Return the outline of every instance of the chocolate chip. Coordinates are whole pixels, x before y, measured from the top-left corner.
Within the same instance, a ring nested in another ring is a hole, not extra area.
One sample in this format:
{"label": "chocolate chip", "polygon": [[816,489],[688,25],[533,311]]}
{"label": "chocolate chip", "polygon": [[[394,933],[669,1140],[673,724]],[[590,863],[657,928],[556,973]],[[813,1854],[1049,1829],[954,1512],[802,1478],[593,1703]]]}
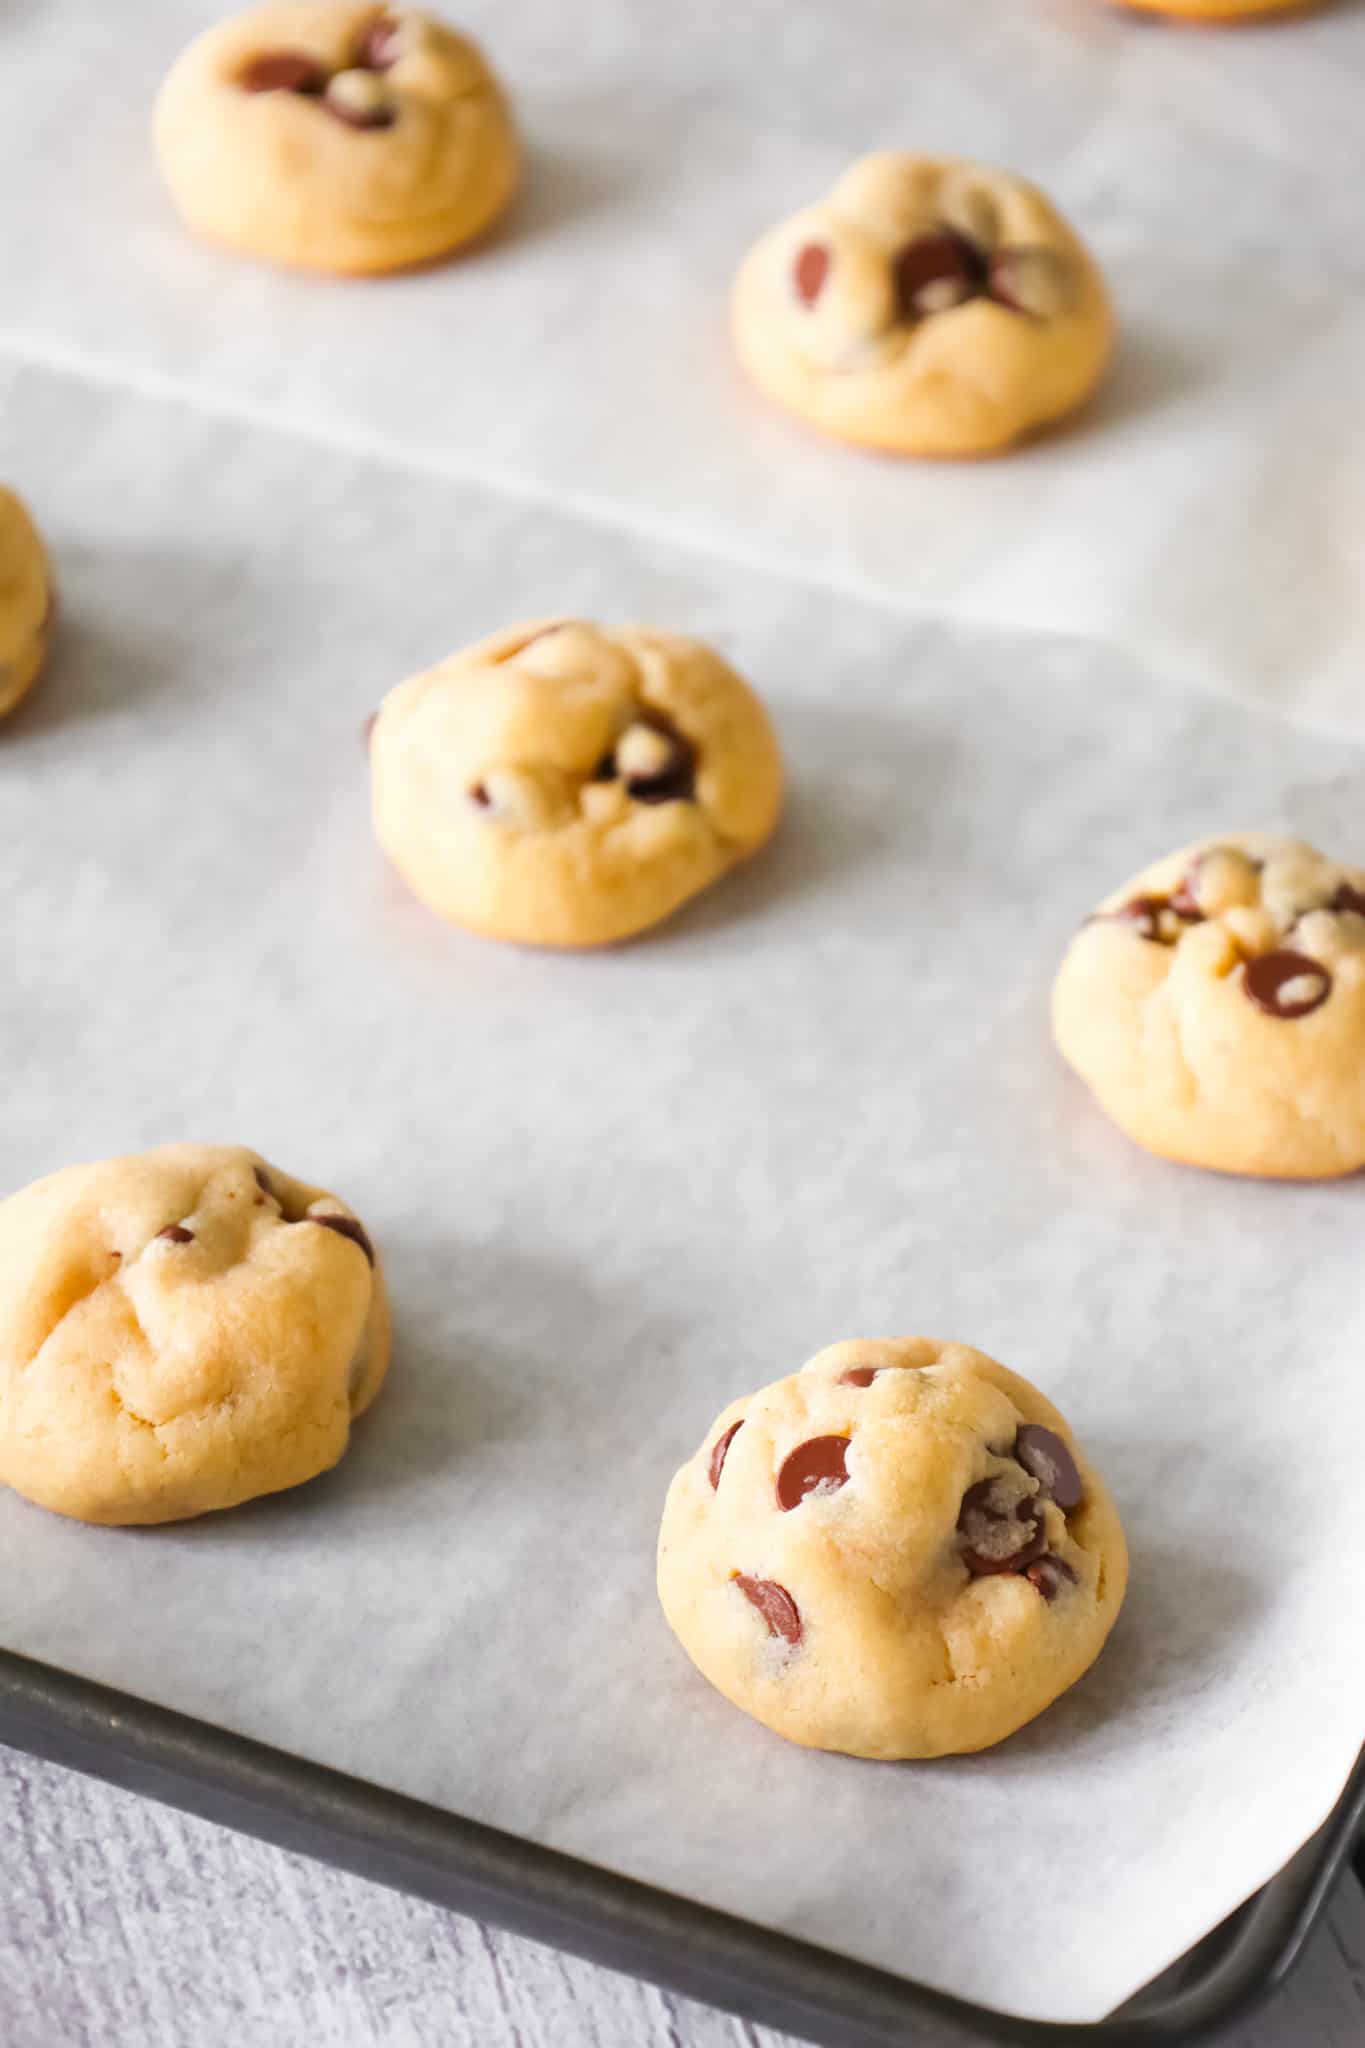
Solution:
{"label": "chocolate chip", "polygon": [[272,1199],[278,1201],[278,1197],[268,1174],[264,1168],[256,1164],[253,1168],[254,1177],[261,1192]]}
{"label": "chocolate chip", "polygon": [[708,1470],[710,1482],[713,1491],[718,1488],[726,1457],[730,1446],[742,1423],[742,1418],[727,1429],[717,1440],[712,1450]]}
{"label": "chocolate chip", "polygon": [[487,809],[492,808],[492,798],[485,785],[481,782],[471,787],[467,793],[470,801],[480,808]]}
{"label": "chocolate chip", "polygon": [[849,1439],[838,1435],[824,1435],[806,1441],[794,1449],[784,1461],[777,1476],[776,1491],[779,1506],[784,1512],[794,1510],[811,1493],[817,1490],[832,1491],[842,1487],[848,1479],[846,1467]]}
{"label": "chocolate chip", "polygon": [[[696,748],[665,714],[652,710],[638,713],[618,743],[616,752],[598,765],[593,778],[601,781],[622,775],[627,794],[636,801],[651,804],[693,799],[695,789]],[[632,756],[644,753],[643,740],[654,741],[649,770],[632,770]]]}
{"label": "chocolate chip", "polygon": [[1338,913],[1353,912],[1365,917],[1365,892],[1347,883],[1342,883],[1338,887],[1326,907],[1330,910]]}
{"label": "chocolate chip", "polygon": [[1290,1020],[1303,1017],[1320,1007],[1332,992],[1333,979],[1326,967],[1305,955],[1289,950],[1280,950],[1262,955],[1246,964],[1243,980],[1243,992],[1263,1011],[1274,1018]]}
{"label": "chocolate chip", "polygon": [[397,57],[401,28],[401,23],[382,15],[368,26],[357,47],[355,63],[364,68],[381,72],[389,69]]}
{"label": "chocolate chip", "polygon": [[1028,1474],[1038,1482],[1042,1492],[1067,1514],[1081,1504],[1085,1492],[1079,1472],[1068,1448],[1060,1436],[1042,1425],[1026,1424],[1018,1429],[1012,1454]]}
{"label": "chocolate chip", "polygon": [[965,1539],[961,1554],[973,1577],[1020,1571],[1044,1552],[1047,1540],[1043,1520],[1037,1503],[1027,1495],[1011,1506],[997,1476],[973,1484],[963,1498],[956,1528]]}
{"label": "chocolate chip", "polygon": [[1196,922],[1205,920],[1199,905],[1195,891],[1202,860],[1201,856],[1196,859],[1169,898],[1169,906],[1183,921]]}
{"label": "chocolate chip", "polygon": [[1064,1583],[1078,1584],[1078,1574],[1066,1560],[1055,1554],[1048,1553],[1025,1566],[1023,1574],[1049,1604],[1055,1601]]}
{"label": "chocolate chip", "polygon": [[376,1262],[372,1244],[362,1225],[354,1218],[336,1215],[314,1215],[303,1220],[325,1227],[355,1243],[363,1252],[371,1266]]}
{"label": "chocolate chip", "polygon": [[831,264],[831,253],[826,245],[816,242],[805,244],[798,254],[794,268],[794,282],[798,296],[805,305],[810,306],[816,301],[826,281]]}
{"label": "chocolate chip", "polygon": [[794,1645],[799,1643],[803,1633],[801,1618],[795,1602],[785,1588],[775,1582],[755,1578],[736,1572],[734,1582],[763,1617],[772,1635]]}
{"label": "chocolate chip", "polygon": [[879,1368],[868,1366],[862,1366],[849,1369],[840,1376],[839,1384],[849,1385],[861,1388],[870,1387]]}
{"label": "chocolate chip", "polygon": [[157,1238],[176,1244],[184,1244],[194,1241],[195,1234],[190,1230],[182,1225],[174,1223],[166,1226],[156,1233]]}
{"label": "chocolate chip", "polygon": [[1115,919],[1133,924],[1142,938],[1157,943],[1163,943],[1160,925],[1160,914],[1171,907],[1170,900],[1162,896],[1140,896],[1132,899],[1112,914]]}
{"label": "chocolate chip", "polygon": [[921,235],[903,247],[893,259],[893,277],[898,307],[903,318],[914,319],[949,310],[980,294],[986,281],[986,265],[974,244],[953,228],[943,227]]}
{"label": "chocolate chip", "polygon": [[320,96],[327,86],[328,74],[327,68],[303,52],[280,51],[266,53],[252,60],[238,77],[238,83],[244,91],[254,94],[273,91],[286,91],[309,96]]}

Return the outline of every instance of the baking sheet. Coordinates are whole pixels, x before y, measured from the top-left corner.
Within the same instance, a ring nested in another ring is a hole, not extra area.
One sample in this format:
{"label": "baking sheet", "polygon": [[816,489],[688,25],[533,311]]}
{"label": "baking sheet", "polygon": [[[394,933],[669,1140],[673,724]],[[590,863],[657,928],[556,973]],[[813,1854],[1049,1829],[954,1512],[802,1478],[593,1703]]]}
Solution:
{"label": "baking sheet", "polygon": [[[964,1996],[1035,2016],[1092,2020],[1120,2001],[1274,1872],[1331,1808],[1362,1740],[1358,1448],[1365,1422],[1359,1253],[1365,1186],[1251,1186],[1160,1165],[1113,1132],[1050,1051],[1045,998],[1060,948],[1095,898],[1149,855],[1225,823],[1289,828],[1349,852],[1359,828],[1361,750],[1168,684],[1114,651],[1048,637],[924,623],[514,500],[22,366],[0,380],[0,468],[31,493],[61,563],[65,623],[56,670],[0,744],[10,972],[0,1029],[6,1100],[0,1181],[8,1189],[62,1163],[185,1136],[247,1141],[354,1202],[386,1255],[398,1320],[394,1376],[339,1472],[288,1497],[164,1532],[87,1530],[0,1495],[0,1643]],[[982,1758],[889,1768],[798,1752],[736,1714],[693,1673],[656,1611],[651,1556],[665,1483],[729,1396],[790,1370],[836,1336],[911,1330],[967,1338],[1034,1378],[1063,1406],[1116,1490],[1134,1551],[1129,1605],[1097,1670],[1029,1731]],[[561,610],[670,621],[716,641],[772,700],[793,776],[789,819],[771,850],[648,941],[598,957],[541,957],[446,930],[409,899],[369,842],[362,720],[392,680],[509,617]]]}
{"label": "baking sheet", "polygon": [[[135,13],[82,0],[18,0],[4,10],[6,147],[19,175],[0,182],[1,339],[29,354],[172,387],[457,475],[470,476],[882,600],[903,612],[1087,635],[1140,654],[1167,673],[1365,734],[1365,252],[1359,230],[1365,6],[1348,0],[1296,22],[1210,35],[1135,19],[1096,0],[866,0],[794,7],[781,0],[677,9],[661,1],[459,0],[452,11],[482,36],[513,88],[532,152],[526,201],[502,234],[466,261],[380,286],[281,276],[187,242],[160,187],[148,140],[148,108],[162,72],[188,35],[223,12],[224,0],[140,0]],[[1045,184],[1093,243],[1114,284],[1124,339],[1113,379],[1089,415],[1011,462],[927,467],[858,456],[808,435],[744,387],[724,333],[728,282],[753,235],[823,191],[851,155],[882,145],[937,147],[1007,164]]]}

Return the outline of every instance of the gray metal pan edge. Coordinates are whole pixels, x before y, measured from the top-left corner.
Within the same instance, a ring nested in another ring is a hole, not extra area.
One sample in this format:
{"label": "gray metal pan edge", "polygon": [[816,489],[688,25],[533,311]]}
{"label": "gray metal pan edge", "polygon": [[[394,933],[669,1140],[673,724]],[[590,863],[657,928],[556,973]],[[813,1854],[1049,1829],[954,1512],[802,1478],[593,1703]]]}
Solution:
{"label": "gray metal pan edge", "polygon": [[1365,1817],[1365,1752],[1331,1816],[1277,1877],[1112,2017],[1091,2027],[1042,2023],[998,2015],[545,1848],[0,1649],[0,1742],[395,1888],[403,1890],[833,2048],[909,2048],[931,2026],[935,2048],[980,2042],[1133,2044],[1195,2041],[1214,2034],[1288,1975],[1351,1852]]}

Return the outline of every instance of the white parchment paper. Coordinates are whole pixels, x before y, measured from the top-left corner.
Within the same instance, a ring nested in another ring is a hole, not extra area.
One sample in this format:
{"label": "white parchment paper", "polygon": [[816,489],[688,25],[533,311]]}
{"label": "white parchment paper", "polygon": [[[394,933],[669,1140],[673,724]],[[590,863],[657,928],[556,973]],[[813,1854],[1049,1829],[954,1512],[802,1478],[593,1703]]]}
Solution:
{"label": "white parchment paper", "polygon": [[[0,91],[11,176],[0,181],[0,339],[28,354],[180,390],[458,475],[482,478],[927,615],[1093,636],[1191,679],[1330,726],[1365,729],[1365,244],[1360,233],[1365,5],[1343,0],[1313,18],[1220,34],[1181,31],[1087,0],[749,0],[679,7],[662,0],[458,0],[514,90],[531,151],[526,200],[502,233],[465,261],[382,285],[282,276],[187,241],[161,188],[147,136],[150,99],[171,57],[226,0],[139,0],[135,10],[78,0],[20,0],[6,10]],[[1116,291],[1123,343],[1111,383],[1083,420],[1008,462],[924,466],[860,456],[807,434],[744,386],[725,335],[725,300],[736,263],[756,233],[825,190],[849,157],[877,146],[935,147],[1002,162],[1044,184],[1095,246]]]}
{"label": "white parchment paper", "polygon": [[[1362,1738],[1363,1180],[1323,1187],[1254,1186],[1164,1166],[1124,1142],[1062,1068],[1047,1039],[1046,993],[1062,945],[1097,896],[1151,854],[1222,824],[1277,826],[1358,850],[1361,750],[1164,681],[1132,658],[1073,639],[923,622],[493,493],[29,367],[0,375],[0,466],[39,502],[62,572],[65,613],[56,669],[0,743],[8,975],[0,1024],[6,1189],[61,1164],[189,1135],[247,1141],[354,1202],[385,1253],[397,1311],[393,1378],[340,1471],[283,1499],[161,1532],[95,1531],[0,1495],[0,1643],[931,1984],[1022,2013],[1085,2020],[1109,2010],[1276,1870],[1329,1810]],[[1118,1494],[1135,1561],[1128,1607],[1098,1668],[1028,1731],[984,1757],[879,1767],[795,1750],[734,1712],[691,1669],[656,1610],[651,1557],[665,1483],[729,1396],[791,1370],[836,1336],[920,1330],[972,1340],[1038,1381],[1065,1409]],[[385,869],[369,839],[362,720],[391,681],[505,619],[548,609],[673,621],[715,640],[771,698],[793,774],[789,816],[774,847],[651,940],[598,957],[547,957],[477,941],[433,922]]]}

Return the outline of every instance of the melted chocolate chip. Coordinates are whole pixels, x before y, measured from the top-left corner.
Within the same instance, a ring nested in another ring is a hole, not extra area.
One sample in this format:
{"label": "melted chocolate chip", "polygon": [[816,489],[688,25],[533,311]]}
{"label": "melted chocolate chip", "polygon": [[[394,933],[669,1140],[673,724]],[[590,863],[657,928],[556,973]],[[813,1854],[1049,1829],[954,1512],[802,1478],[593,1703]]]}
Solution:
{"label": "melted chocolate chip", "polygon": [[772,1635],[781,1638],[793,1646],[800,1642],[802,1635],[802,1622],[796,1604],[785,1588],[775,1582],[755,1578],[738,1572],[733,1581],[763,1617]]}
{"label": "melted chocolate chip", "polygon": [[1043,1494],[1052,1500],[1066,1514],[1081,1504],[1084,1492],[1079,1472],[1068,1448],[1060,1436],[1040,1424],[1024,1424],[1017,1432],[1012,1454],[1028,1474],[1037,1481]]}
{"label": "melted chocolate chip", "polygon": [[371,1266],[376,1262],[372,1244],[362,1225],[355,1218],[336,1215],[314,1215],[302,1220],[322,1226],[355,1243],[363,1252]]}
{"label": "melted chocolate chip", "polygon": [[1132,899],[1111,915],[1117,920],[1132,924],[1143,939],[1158,943],[1163,943],[1159,920],[1161,912],[1171,907],[1170,899],[1162,896],[1140,896]]}
{"label": "melted chocolate chip", "polygon": [[1278,1019],[1293,1020],[1307,1015],[1322,1005],[1331,993],[1334,980],[1326,967],[1307,956],[1290,950],[1280,950],[1262,955],[1246,964],[1243,979],[1243,991],[1263,1012]]}
{"label": "melted chocolate chip", "polygon": [[791,1452],[783,1462],[776,1481],[776,1491],[779,1507],[785,1512],[795,1509],[811,1493],[818,1489],[832,1491],[844,1486],[848,1477],[846,1467],[849,1439],[836,1435],[824,1435],[806,1441]]}
{"label": "melted chocolate chip", "polygon": [[401,26],[397,21],[382,15],[368,26],[357,47],[355,63],[360,67],[381,72],[389,69],[397,57]]}
{"label": "melted chocolate chip", "polygon": [[1352,911],[1365,917],[1365,892],[1347,883],[1341,883],[1326,906],[1329,910],[1339,913]]}
{"label": "melted chocolate chip", "polygon": [[1020,1571],[1044,1553],[1047,1539],[1038,1503],[1025,1496],[1012,1508],[1001,1492],[997,1478],[988,1478],[971,1486],[963,1498],[956,1528],[965,1539],[961,1555],[973,1577]]}
{"label": "melted chocolate chip", "polygon": [[951,309],[980,294],[986,283],[986,266],[977,247],[953,228],[943,227],[921,235],[903,247],[893,259],[893,278],[898,308],[903,319],[916,319]]}
{"label": "melted chocolate chip", "polygon": [[827,245],[812,241],[803,246],[796,259],[793,275],[796,291],[803,304],[810,306],[816,301],[826,281],[831,264],[831,255]]}
{"label": "melted chocolate chip", "polygon": [[1054,1602],[1065,1583],[1078,1584],[1078,1574],[1066,1560],[1053,1553],[1047,1553],[1026,1566],[1023,1574],[1049,1604]]}
{"label": "melted chocolate chip", "polygon": [[253,1168],[254,1178],[262,1194],[278,1201],[278,1197],[268,1174],[264,1168],[256,1164]]}
{"label": "melted chocolate chip", "polygon": [[879,1368],[868,1366],[861,1366],[848,1369],[840,1377],[839,1384],[849,1385],[865,1389],[871,1385]]}
{"label": "melted chocolate chip", "polygon": [[712,1449],[708,1470],[709,1481],[713,1490],[718,1488],[726,1457],[731,1444],[742,1424],[742,1418],[727,1429],[716,1441]]}
{"label": "melted chocolate chip", "polygon": [[301,52],[279,51],[265,53],[251,61],[239,76],[237,82],[244,91],[254,94],[273,91],[286,91],[309,96],[317,96],[323,93],[328,81],[328,69],[313,58]]}
{"label": "melted chocolate chip", "polygon": [[182,1225],[174,1223],[166,1226],[156,1233],[157,1238],[176,1244],[184,1244],[194,1241],[195,1233]]}

